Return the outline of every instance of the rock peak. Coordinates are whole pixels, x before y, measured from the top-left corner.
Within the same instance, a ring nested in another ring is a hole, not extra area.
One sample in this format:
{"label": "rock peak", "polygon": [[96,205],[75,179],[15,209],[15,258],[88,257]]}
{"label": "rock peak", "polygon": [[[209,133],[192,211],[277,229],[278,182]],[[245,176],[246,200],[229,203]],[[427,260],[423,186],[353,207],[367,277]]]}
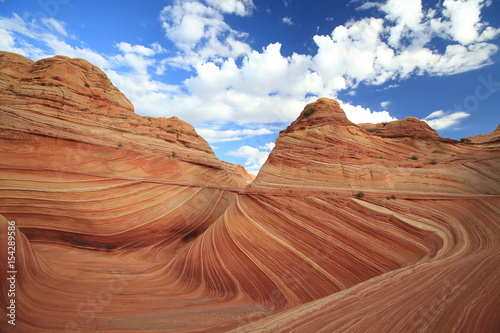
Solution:
{"label": "rock peak", "polygon": [[345,126],[354,125],[346,116],[339,103],[335,100],[327,98],[321,98],[314,102],[306,105],[298,117],[289,127],[286,131],[302,130],[308,127],[312,127],[320,125],[330,124],[340,126]]}
{"label": "rock peak", "polygon": [[[148,166],[141,166],[141,177],[150,179],[161,178],[172,172],[171,178],[180,183],[201,183],[200,179],[215,186],[224,186],[234,189],[242,189],[253,178],[242,173],[240,167],[218,160],[208,143],[197,134],[193,126],[176,117],[169,118],[141,116],[135,114],[133,105],[128,99],[111,81],[103,70],[83,59],[58,56],[40,60],[35,62],[17,54],[0,51],[0,102],[3,133],[4,137],[15,138],[22,136],[29,137],[27,146],[33,146],[41,163],[47,158],[54,149],[51,145],[54,141],[64,149],[74,149],[75,144],[79,147],[84,146],[88,148],[82,155],[91,156],[87,151],[99,152],[103,155],[95,159],[99,165],[90,174],[100,176],[106,172],[113,174],[104,167],[110,158],[120,161],[114,154],[137,155],[135,162],[128,161],[123,163],[143,163]],[[57,171],[61,170],[86,173],[90,172],[82,165],[74,165],[63,159],[53,157],[62,161]],[[196,176],[185,177],[186,173],[175,173],[176,168],[187,170],[191,167],[202,171],[192,173]],[[151,163],[144,160],[155,160],[158,164]]]}
{"label": "rock peak", "polygon": [[436,131],[429,126],[426,122],[414,117],[408,117],[403,119],[385,123],[373,124],[368,123],[364,124],[359,124],[360,127],[372,134],[390,138],[407,137],[425,139],[438,140],[442,139]]}

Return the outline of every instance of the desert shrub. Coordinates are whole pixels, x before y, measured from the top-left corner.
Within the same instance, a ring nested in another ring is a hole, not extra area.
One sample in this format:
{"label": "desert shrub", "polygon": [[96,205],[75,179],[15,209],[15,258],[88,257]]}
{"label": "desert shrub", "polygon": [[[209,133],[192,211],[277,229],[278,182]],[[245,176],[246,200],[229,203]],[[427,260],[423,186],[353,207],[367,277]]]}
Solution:
{"label": "desert shrub", "polygon": [[381,124],[385,127],[389,122],[382,122]]}
{"label": "desert shrub", "polygon": [[84,85],[86,88],[90,88],[90,85],[86,82],[85,81]]}
{"label": "desert shrub", "polygon": [[303,113],[305,117],[308,117],[313,114],[316,110],[314,107],[310,107],[306,109],[305,109]]}
{"label": "desert shrub", "polygon": [[363,198],[365,195],[363,192],[358,192],[355,196],[359,199]]}
{"label": "desert shrub", "polygon": [[174,152],[176,151],[172,151],[172,156],[171,154],[172,158],[174,158],[178,155]]}
{"label": "desert shrub", "polygon": [[439,163],[434,159],[430,162],[431,165],[435,165]]}
{"label": "desert shrub", "polygon": [[460,142],[465,143],[471,143],[472,141],[471,140],[466,138],[462,138],[461,140],[460,138]]}
{"label": "desert shrub", "polygon": [[118,147],[122,147],[123,146],[120,142],[117,146]]}
{"label": "desert shrub", "polygon": [[408,159],[414,160],[418,160],[418,157],[416,156],[412,156]]}

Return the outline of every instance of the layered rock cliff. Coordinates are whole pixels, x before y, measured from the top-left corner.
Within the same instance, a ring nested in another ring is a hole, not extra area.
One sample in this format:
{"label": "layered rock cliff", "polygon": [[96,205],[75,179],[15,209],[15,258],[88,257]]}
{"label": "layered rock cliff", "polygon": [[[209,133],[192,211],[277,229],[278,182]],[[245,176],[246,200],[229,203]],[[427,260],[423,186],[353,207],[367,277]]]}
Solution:
{"label": "layered rock cliff", "polygon": [[286,188],[320,191],[347,190],[354,191],[373,190],[389,192],[408,192],[497,194],[500,190],[497,175],[491,172],[499,169],[496,147],[470,145],[442,138],[425,123],[415,118],[408,118],[385,124],[357,126],[347,119],[337,102],[325,99],[321,99],[315,103],[307,106],[297,120],[282,132],[270,157],[261,170],[260,177],[252,184],[253,188],[275,187],[279,183],[282,190]]}
{"label": "layered rock cliff", "polygon": [[[245,196],[240,196],[228,210],[237,205],[247,227],[257,229],[264,234],[253,237],[254,230],[243,232],[248,243],[240,248],[251,248],[250,243],[266,249],[275,257],[259,260],[263,283],[273,273],[273,283],[280,298],[259,296],[280,307],[285,302],[290,309],[251,322],[233,332],[494,332],[500,328],[497,312],[500,294],[497,281],[500,274],[500,157],[499,132],[469,138],[460,142],[442,138],[426,124],[412,117],[386,124],[369,124],[355,125],[348,121],[336,101],[321,99],[305,108],[297,120],[282,132],[271,155]],[[222,218],[228,230],[241,229],[242,221],[235,222],[225,214]],[[311,296],[308,290],[331,292],[327,297]],[[256,206],[276,214],[255,214]],[[261,202],[253,207],[246,203],[256,198]],[[208,232],[220,226],[218,221]]]}
{"label": "layered rock cliff", "polygon": [[[176,118],[160,119],[135,116],[132,106],[99,69],[82,60],[59,57],[33,62],[15,54],[0,53],[0,223],[3,249],[10,221],[16,221],[17,323],[15,327],[0,320],[0,329],[12,332],[148,331],[153,332],[341,332],[443,332],[447,331],[492,332],[498,329],[500,241],[500,131],[459,142],[443,138],[416,117],[384,124],[355,125],[348,120],[336,101],[321,99],[305,107],[299,117],[280,136],[269,158],[252,185],[240,168],[217,160],[206,142],[189,125]],[[8,302],[7,286],[2,284],[0,301],[3,312]],[[6,274],[6,252],[0,252],[2,277]]]}
{"label": "layered rock cliff", "polygon": [[[205,140],[197,135],[193,127],[177,118],[163,118],[141,117],[135,114],[131,103],[110,81],[100,69],[81,59],[73,59],[59,56],[34,62],[18,55],[2,52],[0,59],[0,118],[0,167],[2,171],[3,194],[2,211],[6,216],[23,221],[23,232],[32,239],[43,239],[54,242],[66,242],[83,247],[110,249],[118,247],[147,245],[173,238],[179,240],[204,231],[222,213],[238,192],[251,181],[238,167],[218,160]],[[184,204],[201,208],[194,211],[179,208]]]}
{"label": "layered rock cliff", "polygon": [[[272,311],[288,310],[242,327],[240,331],[289,332],[336,331],[369,332],[417,331],[430,326],[433,331],[474,330],[475,325],[481,325],[487,332],[498,325],[494,306],[488,302],[492,294],[498,295],[494,281],[499,272],[499,242],[498,223],[500,215],[500,146],[495,138],[481,144],[464,143],[441,138],[426,124],[414,118],[383,125],[388,131],[379,133],[351,123],[334,100],[321,99],[305,108],[297,120],[281,133],[272,152],[255,181],[226,211],[224,215],[186,251],[179,254],[166,269],[187,287],[202,288],[220,296],[242,293],[250,295],[255,302],[266,305]],[[459,313],[473,312],[472,320],[455,326],[457,318],[449,314],[459,309]],[[216,260],[205,256],[207,247],[217,253]]]}

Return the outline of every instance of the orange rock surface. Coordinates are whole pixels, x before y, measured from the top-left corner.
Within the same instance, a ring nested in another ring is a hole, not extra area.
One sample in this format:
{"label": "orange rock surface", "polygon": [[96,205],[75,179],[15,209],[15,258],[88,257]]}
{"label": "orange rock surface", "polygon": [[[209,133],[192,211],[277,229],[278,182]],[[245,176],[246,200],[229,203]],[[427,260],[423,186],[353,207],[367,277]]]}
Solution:
{"label": "orange rock surface", "polygon": [[[256,179],[251,183],[244,169],[217,160],[207,143],[190,126],[178,119],[138,117],[129,101],[111,83],[104,73],[84,60],[59,57],[33,62],[13,53],[0,54],[0,221],[2,249],[7,249],[8,221],[16,222],[16,326],[8,325],[9,284],[2,284],[0,292],[0,330],[7,332],[352,332],[497,332],[500,327],[500,224],[500,132],[471,138],[466,143],[442,138],[426,124],[413,117],[385,124],[352,124],[335,101],[323,98],[305,107],[299,118],[280,134],[275,147]],[[0,252],[2,281],[8,277],[8,251]]]}

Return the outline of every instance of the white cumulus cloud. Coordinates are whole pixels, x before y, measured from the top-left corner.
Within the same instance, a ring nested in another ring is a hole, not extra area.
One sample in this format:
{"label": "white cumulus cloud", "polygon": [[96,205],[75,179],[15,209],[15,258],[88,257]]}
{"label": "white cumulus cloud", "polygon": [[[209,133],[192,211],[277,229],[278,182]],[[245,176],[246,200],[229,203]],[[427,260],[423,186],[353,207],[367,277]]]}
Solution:
{"label": "white cumulus cloud", "polygon": [[232,29],[224,20],[224,14],[234,14],[242,16],[249,15],[254,5],[251,0],[207,0],[206,3],[181,0],[175,0],[173,4],[165,7],[162,11],[160,17],[165,34],[180,50],[180,54],[167,60],[170,65],[187,69],[214,58],[223,57],[237,58],[251,51],[250,46],[243,41],[247,35]]}
{"label": "white cumulus cloud", "polygon": [[229,130],[220,130],[205,128],[196,128],[197,133],[200,135],[210,143],[222,142],[233,141],[238,141],[260,135],[272,134],[274,132],[266,128],[258,129]]}
{"label": "white cumulus cloud", "polygon": [[132,45],[128,43],[124,42],[121,42],[117,44],[116,45],[117,48],[124,53],[135,53],[144,56],[152,56],[159,52],[162,52],[162,49],[160,45],[156,44],[154,44],[152,48],[149,48],[142,45]]}
{"label": "white cumulus cloud", "polygon": [[289,25],[294,25],[294,24],[291,17],[284,17],[282,20],[283,23]]}
{"label": "white cumulus cloud", "polygon": [[470,44],[479,41],[491,39],[500,32],[500,29],[494,29],[491,27],[487,27],[485,23],[481,22],[481,8],[491,6],[491,1],[487,0],[446,0],[443,2],[444,10],[444,15],[449,21],[448,33],[452,36],[453,39],[464,45]]}
{"label": "white cumulus cloud", "polygon": [[218,9],[224,13],[231,14],[235,14],[241,16],[245,16],[250,15],[255,7],[252,0],[205,0],[209,5],[213,7]]}
{"label": "white cumulus cloud", "polygon": [[385,109],[392,103],[389,101],[384,101],[380,103],[381,107]]}
{"label": "white cumulus cloud", "polygon": [[274,147],[274,143],[268,143],[263,146],[257,148],[246,145],[242,146],[235,150],[228,152],[227,155],[236,157],[245,158],[246,160],[244,164],[245,167],[249,173],[256,175],[262,166],[266,161],[271,151]]}
{"label": "white cumulus cloud", "polygon": [[470,116],[470,114],[463,112],[456,112],[448,114],[442,110],[440,110],[432,113],[422,120],[424,121],[435,130],[441,130],[448,129],[460,123],[464,119]]}
{"label": "white cumulus cloud", "polygon": [[341,102],[340,104],[342,108],[345,112],[348,119],[352,122],[357,124],[360,123],[374,123],[389,122],[397,119],[393,117],[386,111],[373,111],[369,108],[365,108],[359,105],[354,106],[350,104]]}

